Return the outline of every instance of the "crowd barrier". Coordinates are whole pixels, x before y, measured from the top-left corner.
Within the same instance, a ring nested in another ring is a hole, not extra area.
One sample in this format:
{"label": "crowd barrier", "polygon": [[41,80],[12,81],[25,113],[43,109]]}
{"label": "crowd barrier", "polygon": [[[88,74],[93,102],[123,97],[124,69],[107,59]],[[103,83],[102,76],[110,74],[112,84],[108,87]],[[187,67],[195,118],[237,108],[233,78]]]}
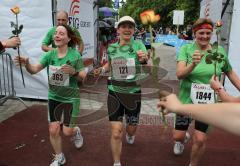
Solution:
{"label": "crowd barrier", "polygon": [[14,88],[13,73],[13,61],[10,54],[5,52],[0,54],[0,106],[1,106],[9,99],[16,99],[26,106],[27,108],[27,106],[24,101],[20,98],[16,96],[16,93]]}

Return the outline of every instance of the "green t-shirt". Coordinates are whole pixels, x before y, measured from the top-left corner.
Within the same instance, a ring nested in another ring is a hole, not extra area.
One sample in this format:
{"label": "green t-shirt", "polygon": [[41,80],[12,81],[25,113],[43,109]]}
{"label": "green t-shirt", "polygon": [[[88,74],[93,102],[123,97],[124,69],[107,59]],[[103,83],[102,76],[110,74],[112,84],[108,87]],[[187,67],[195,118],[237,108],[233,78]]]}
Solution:
{"label": "green t-shirt", "polygon": [[[52,27],[47,33],[42,42],[42,45],[46,45],[47,46],[52,45],[53,48],[56,48],[56,46],[54,42],[54,35],[56,31],[56,26],[54,27]],[[71,27],[75,34],[80,38],[80,42],[83,42],[81,36],[79,32],[76,28],[72,27]]]}
{"label": "green t-shirt", "polygon": [[[71,65],[77,71],[85,70],[84,69],[82,58],[77,50],[69,47],[68,51],[66,56],[62,58],[58,58],[58,54],[56,49],[50,50],[52,51],[47,52],[41,57],[40,64],[41,64],[45,67],[47,67],[47,71],[49,79],[49,87],[48,98],[54,100],[61,102],[68,103],[72,103],[74,99],[75,100],[79,100],[80,99],[79,94],[79,90],[77,82],[77,79],[73,76],[67,74],[68,81],[64,83],[68,82],[67,85],[61,85],[57,82],[58,83],[50,83],[50,82],[58,80],[61,84],[61,80],[65,80],[63,75],[59,69],[62,65],[67,64]],[[53,71],[52,67],[53,68],[58,68],[58,69]]]}
{"label": "green t-shirt", "polygon": [[[146,49],[143,43],[140,41],[131,40],[130,44],[128,45],[120,46],[118,42],[115,43],[110,45],[107,50],[108,56],[109,65],[111,66],[111,80],[115,81],[128,83],[132,82],[136,82],[137,78],[137,75],[140,74],[141,70],[141,65],[138,59],[137,53],[136,52],[140,50],[145,51],[143,52],[147,53]],[[122,93],[132,93],[136,92],[140,90],[140,86],[139,85],[133,86],[129,86],[126,84],[128,86],[117,85],[108,84],[108,89],[114,91]]]}
{"label": "green t-shirt", "polygon": [[[205,60],[206,60],[206,57],[207,53],[205,53],[201,61],[185,79],[180,80],[180,85],[179,98],[184,104],[191,103],[192,103],[192,101],[190,97],[191,88],[191,84],[194,83],[205,84],[209,84],[211,78],[214,74],[214,64],[207,64]],[[199,50],[195,42],[191,44],[187,44],[181,47],[178,57],[177,61],[184,61],[188,64],[192,64],[192,60],[191,58],[194,53],[195,50]],[[222,72],[226,73],[232,70],[232,68],[230,64],[226,53],[223,48],[219,46],[218,51],[220,53],[224,55],[224,57],[225,61],[221,61],[223,62],[217,64],[217,75],[220,76]]]}

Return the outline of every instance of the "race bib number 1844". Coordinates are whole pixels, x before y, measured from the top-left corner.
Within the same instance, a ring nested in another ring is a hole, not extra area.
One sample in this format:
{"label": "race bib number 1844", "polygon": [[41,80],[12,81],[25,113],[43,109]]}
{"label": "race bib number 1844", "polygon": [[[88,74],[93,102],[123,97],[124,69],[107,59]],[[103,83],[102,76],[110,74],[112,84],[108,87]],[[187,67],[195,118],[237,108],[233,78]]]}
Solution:
{"label": "race bib number 1844", "polygon": [[214,94],[215,96],[214,90],[212,90],[209,84],[202,84],[192,83],[191,90],[191,99],[194,104],[206,104],[215,103],[214,98]]}

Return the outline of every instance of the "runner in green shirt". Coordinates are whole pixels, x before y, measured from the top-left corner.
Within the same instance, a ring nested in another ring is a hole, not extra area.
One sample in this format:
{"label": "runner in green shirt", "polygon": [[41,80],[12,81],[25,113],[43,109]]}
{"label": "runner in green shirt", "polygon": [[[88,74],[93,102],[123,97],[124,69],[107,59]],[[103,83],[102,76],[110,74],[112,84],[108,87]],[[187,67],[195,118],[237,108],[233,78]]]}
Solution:
{"label": "runner in green shirt", "polygon": [[50,135],[50,141],[55,152],[55,157],[53,161],[50,166],[56,166],[64,164],[66,160],[62,152],[61,135],[60,133],[61,129],[60,125],[62,114],[63,116],[63,134],[67,136],[73,136],[74,144],[76,148],[80,148],[83,144],[83,139],[78,126],[76,126],[76,122],[79,111],[80,98],[79,95],[79,89],[77,85],[77,79],[83,78],[83,80],[86,76],[83,65],[82,58],[79,53],[74,47],[79,44],[80,40],[74,33],[70,27],[66,25],[61,25],[56,28],[56,32],[54,36],[54,41],[57,47],[57,48],[50,51],[44,54],[41,58],[40,63],[34,64],[30,64],[28,57],[21,56],[15,57],[15,61],[18,65],[20,60],[28,72],[32,74],[36,74],[46,67],[47,69],[49,83],[48,104],[49,108],[48,109],[49,131]]}
{"label": "runner in green shirt", "polygon": [[[213,23],[210,19],[200,18],[195,23],[193,26],[193,32],[195,36],[195,42],[192,44],[184,45],[181,49],[177,61],[177,69],[176,74],[180,82],[179,98],[182,103],[187,104],[191,103],[198,104],[203,104],[214,103],[214,92],[210,86],[210,80],[214,73],[214,64],[207,64],[206,61],[207,50],[211,50],[212,48],[211,44],[209,43],[212,35],[213,27]],[[207,137],[208,124],[195,120],[195,129],[193,139],[193,143],[190,162],[190,166],[197,166],[205,150]],[[173,137],[175,141],[174,148],[174,154],[179,155],[183,153],[184,148],[184,144],[190,136],[186,132],[188,128],[191,121],[190,117],[176,114],[175,123],[175,129],[173,133]],[[223,71],[226,74],[232,83],[240,90],[240,81],[236,74],[232,69],[227,56],[223,48],[219,46],[218,52],[224,55],[224,61],[217,64],[216,70],[217,76],[220,76]]]}
{"label": "runner in green shirt", "polygon": [[129,16],[125,16],[119,19],[117,30],[119,34],[119,41],[113,44],[108,47],[108,62],[104,66],[100,68],[95,70],[95,74],[103,73],[107,71],[111,71],[111,76],[108,80],[108,109],[109,119],[111,123],[111,146],[114,163],[114,166],[120,166],[120,158],[122,146],[123,124],[123,116],[125,115],[127,125],[126,130],[126,137],[127,143],[132,144],[134,143],[135,134],[139,120],[139,117],[141,105],[141,91],[140,86],[136,84],[137,77],[140,72],[141,63],[145,63],[148,59],[147,53],[146,49],[144,45],[141,41],[134,41],[132,38],[135,28],[135,21]]}
{"label": "runner in green shirt", "polygon": [[[54,48],[56,48],[56,46],[53,38],[56,31],[56,27],[52,27],[47,33],[42,42],[42,50],[46,52],[52,50]],[[65,11],[58,11],[57,14],[57,26],[62,25],[67,25],[68,21],[68,13]],[[78,50],[82,56],[82,54],[84,49],[84,45],[83,41],[79,32],[76,28],[72,27],[71,27],[77,37],[80,38],[80,42],[77,46]],[[51,45],[52,47],[49,46]]]}

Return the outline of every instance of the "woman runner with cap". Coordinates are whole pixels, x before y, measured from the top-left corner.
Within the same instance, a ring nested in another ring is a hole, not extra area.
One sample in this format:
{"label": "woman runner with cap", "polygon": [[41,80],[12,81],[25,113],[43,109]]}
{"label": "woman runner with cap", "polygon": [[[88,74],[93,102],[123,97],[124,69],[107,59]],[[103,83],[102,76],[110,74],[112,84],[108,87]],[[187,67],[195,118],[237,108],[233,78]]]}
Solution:
{"label": "woman runner with cap", "polygon": [[113,44],[108,47],[108,62],[104,66],[99,68],[95,70],[95,75],[109,71],[111,72],[111,76],[108,80],[108,111],[109,119],[111,127],[111,146],[112,154],[114,162],[114,166],[120,166],[120,159],[122,147],[122,138],[124,125],[123,124],[123,118],[125,115],[126,123],[126,140],[128,144],[134,144],[135,134],[139,120],[139,117],[141,105],[141,91],[140,86],[136,84],[136,76],[140,70],[141,64],[146,64],[148,58],[146,49],[142,41],[137,41],[133,40],[133,36],[135,29],[135,23],[134,19],[129,16],[123,16],[119,21],[117,27],[117,31],[119,34],[119,41]]}
{"label": "woman runner with cap", "polygon": [[[195,42],[191,44],[184,45],[181,49],[178,56],[177,63],[177,67],[176,74],[180,82],[179,97],[180,101],[184,104],[203,104],[214,103],[214,92],[210,86],[210,80],[214,73],[214,64],[207,64],[206,61],[207,50],[212,50],[212,45],[210,44],[210,40],[212,36],[213,30],[213,22],[209,19],[204,18],[200,18],[194,23],[193,27],[193,31],[195,38]],[[207,137],[207,132],[209,127],[208,124],[195,120],[195,128],[193,138],[193,142],[190,160],[190,165],[195,166],[199,165],[199,162],[205,150]],[[182,115],[176,114],[175,123],[175,128],[173,132],[173,137],[175,141],[173,150],[175,155],[179,155],[183,153],[184,147],[184,140],[186,143],[186,132],[191,122],[191,117]],[[217,73],[217,76],[220,76],[223,71],[226,74],[232,83],[240,90],[240,81],[235,72],[233,71],[228,59],[227,55],[223,48],[219,46],[218,48],[218,52],[224,55],[224,61],[218,64],[216,69]]]}

